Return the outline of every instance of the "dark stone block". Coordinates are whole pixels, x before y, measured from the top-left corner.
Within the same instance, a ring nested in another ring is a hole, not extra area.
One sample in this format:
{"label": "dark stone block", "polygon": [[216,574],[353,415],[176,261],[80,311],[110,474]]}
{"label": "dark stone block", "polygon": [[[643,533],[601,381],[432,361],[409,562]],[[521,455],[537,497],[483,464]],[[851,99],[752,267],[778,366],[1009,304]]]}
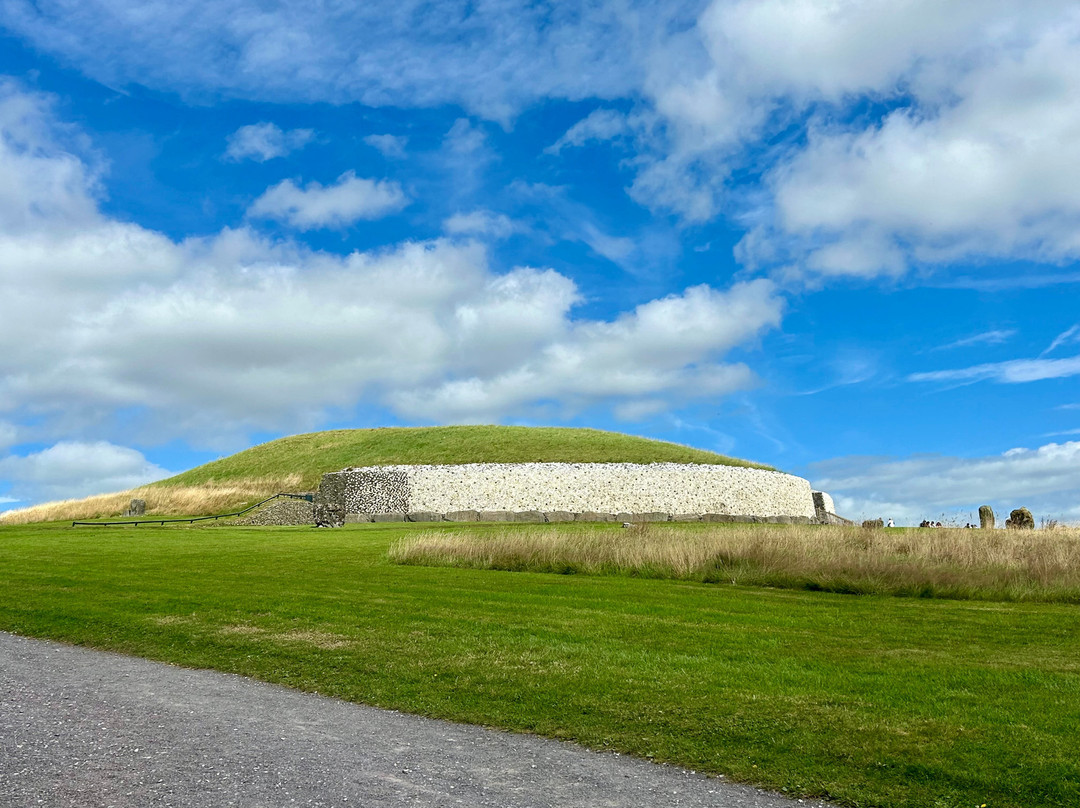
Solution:
{"label": "dark stone block", "polygon": [[411,512],[406,515],[406,520],[410,522],[438,522],[443,521],[443,516],[440,514],[432,512]]}
{"label": "dark stone block", "polygon": [[630,514],[630,519],[625,521],[631,521],[637,523],[667,522],[671,520],[670,514],[662,512],[647,512],[641,513]]}
{"label": "dark stone block", "polygon": [[398,512],[385,512],[372,514],[372,522],[405,522],[405,514]]}
{"label": "dark stone block", "polygon": [[729,514],[708,513],[700,515],[701,521],[713,523],[729,523],[735,521],[735,517]]}
{"label": "dark stone block", "polygon": [[575,517],[573,513],[562,511],[556,511],[554,512],[547,512],[543,514],[545,521],[550,523],[563,522],[569,522],[574,521]]}
{"label": "dark stone block", "polygon": [[522,511],[518,512],[514,512],[510,521],[526,523],[543,523],[545,520],[544,513],[537,511]]}
{"label": "dark stone block", "polygon": [[588,512],[584,512],[576,514],[575,521],[584,522],[617,522],[615,514],[608,513]]}
{"label": "dark stone block", "polygon": [[444,516],[444,519],[449,522],[474,522],[479,521],[479,513],[475,510],[448,511]]}

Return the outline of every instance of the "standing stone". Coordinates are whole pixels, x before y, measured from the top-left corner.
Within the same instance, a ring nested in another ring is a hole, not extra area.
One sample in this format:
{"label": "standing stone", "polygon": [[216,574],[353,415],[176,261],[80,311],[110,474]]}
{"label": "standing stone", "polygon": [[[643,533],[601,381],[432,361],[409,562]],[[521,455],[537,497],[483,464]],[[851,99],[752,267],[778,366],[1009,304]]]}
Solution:
{"label": "standing stone", "polygon": [[1034,529],[1035,525],[1034,518],[1028,509],[1024,508],[1021,508],[1012,510],[1009,518],[1006,522],[1006,528],[1011,529]]}
{"label": "standing stone", "polygon": [[988,505],[984,505],[979,508],[980,527],[983,529],[995,529],[995,515],[992,508]]}
{"label": "standing stone", "polygon": [[131,499],[128,514],[128,516],[140,516],[145,515],[146,507],[146,501],[143,499]]}

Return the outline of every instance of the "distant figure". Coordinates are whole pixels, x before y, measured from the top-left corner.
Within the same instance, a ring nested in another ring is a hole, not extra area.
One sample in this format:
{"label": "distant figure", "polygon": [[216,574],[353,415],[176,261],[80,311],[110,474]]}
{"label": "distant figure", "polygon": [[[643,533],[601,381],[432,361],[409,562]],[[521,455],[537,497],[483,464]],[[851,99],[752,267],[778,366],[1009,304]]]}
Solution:
{"label": "distant figure", "polygon": [[895,527],[894,522],[892,518],[889,518],[887,525],[888,528],[892,528]]}

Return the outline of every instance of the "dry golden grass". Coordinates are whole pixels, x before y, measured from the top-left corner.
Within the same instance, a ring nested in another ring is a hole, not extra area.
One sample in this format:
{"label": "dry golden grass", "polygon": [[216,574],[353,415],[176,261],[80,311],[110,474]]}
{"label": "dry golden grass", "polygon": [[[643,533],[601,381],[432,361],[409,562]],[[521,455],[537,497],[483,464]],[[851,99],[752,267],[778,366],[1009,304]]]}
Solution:
{"label": "dry golden grass", "polygon": [[943,529],[880,530],[855,527],[748,525],[707,527],[642,525],[626,530],[511,528],[496,532],[428,532],[395,542],[388,554],[396,563],[548,572],[633,575],[855,593],[877,593],[937,597],[1080,602],[1080,530],[1006,531]]}
{"label": "dry golden grass", "polygon": [[68,500],[41,504],[0,514],[0,524],[21,524],[40,522],[120,517],[128,508],[133,497],[146,500],[146,514],[165,516],[208,515],[236,510],[279,492],[296,492],[301,482],[299,474],[286,475],[189,486],[145,486],[121,492],[98,495],[77,500]]}

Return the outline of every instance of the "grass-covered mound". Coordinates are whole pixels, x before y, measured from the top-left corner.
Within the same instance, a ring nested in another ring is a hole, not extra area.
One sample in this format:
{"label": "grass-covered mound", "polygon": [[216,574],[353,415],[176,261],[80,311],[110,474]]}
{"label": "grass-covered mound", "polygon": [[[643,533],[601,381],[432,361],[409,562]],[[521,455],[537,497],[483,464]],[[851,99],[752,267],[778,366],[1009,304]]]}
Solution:
{"label": "grass-covered mound", "polygon": [[154,484],[158,486],[187,486],[298,474],[301,488],[315,489],[322,474],[351,466],[545,462],[611,462],[644,463],[665,462],[766,467],[710,452],[668,442],[591,429],[501,426],[448,426],[442,427],[388,428],[328,431],[304,434],[271,441]]}
{"label": "grass-covered mound", "polygon": [[116,517],[122,513],[133,497],[147,500],[147,514],[197,516],[237,510],[275,493],[316,490],[322,474],[351,466],[539,462],[608,462],[647,463],[664,462],[768,467],[673,443],[590,429],[539,427],[483,426],[449,426],[445,427],[391,428],[325,431],[292,436],[265,443],[138,489],[77,500],[43,504],[0,515],[0,522],[19,523]]}

